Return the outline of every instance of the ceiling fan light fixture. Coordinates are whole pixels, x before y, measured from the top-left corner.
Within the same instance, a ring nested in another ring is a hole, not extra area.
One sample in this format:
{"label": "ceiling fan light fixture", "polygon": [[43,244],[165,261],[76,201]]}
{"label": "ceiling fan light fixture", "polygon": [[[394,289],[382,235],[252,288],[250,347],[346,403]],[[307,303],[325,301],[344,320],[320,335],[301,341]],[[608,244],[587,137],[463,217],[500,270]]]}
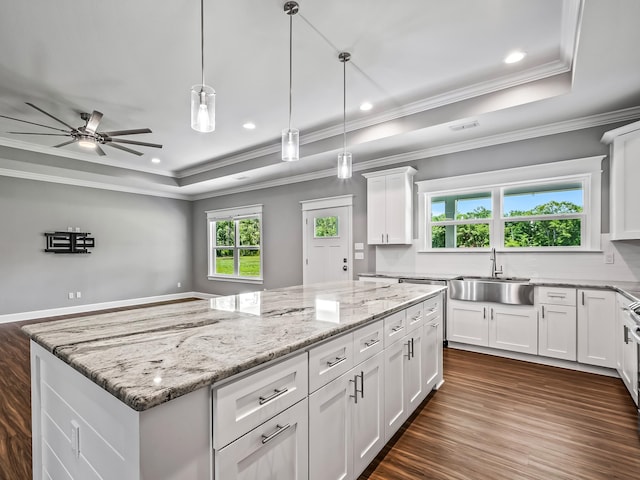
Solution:
{"label": "ceiling fan light fixture", "polygon": [[293,15],[297,14],[299,10],[299,6],[297,2],[293,1],[289,1],[284,4],[284,11],[289,17],[289,119],[288,128],[282,130],[282,161],[290,162],[299,160],[299,130],[291,127],[292,107],[292,21]]}
{"label": "ceiling fan light fixture", "polygon": [[343,151],[338,155],[337,172],[337,177],[340,179],[348,179],[352,177],[352,153],[347,152],[346,131],[346,63],[351,59],[351,54],[347,52],[341,52],[338,56],[339,61],[343,63]]}
{"label": "ceiling fan light fixture", "polygon": [[194,85],[191,89],[191,127],[196,131],[204,133],[215,131],[215,90],[205,84],[204,51],[204,0],[201,0],[200,18],[201,40],[201,66],[202,82],[198,85]]}
{"label": "ceiling fan light fixture", "polygon": [[81,137],[78,141],[78,145],[83,148],[90,149],[97,149],[97,145],[96,140],[90,137]]}

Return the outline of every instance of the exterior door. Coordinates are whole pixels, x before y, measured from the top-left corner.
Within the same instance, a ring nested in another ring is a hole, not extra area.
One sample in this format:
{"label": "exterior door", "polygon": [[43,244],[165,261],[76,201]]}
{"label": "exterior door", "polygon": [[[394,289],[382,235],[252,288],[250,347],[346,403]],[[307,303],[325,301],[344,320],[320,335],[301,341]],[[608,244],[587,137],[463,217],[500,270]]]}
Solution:
{"label": "exterior door", "polygon": [[307,210],[303,212],[304,240],[303,283],[308,284],[352,279],[350,251],[351,239],[351,206],[339,206],[335,207]]}

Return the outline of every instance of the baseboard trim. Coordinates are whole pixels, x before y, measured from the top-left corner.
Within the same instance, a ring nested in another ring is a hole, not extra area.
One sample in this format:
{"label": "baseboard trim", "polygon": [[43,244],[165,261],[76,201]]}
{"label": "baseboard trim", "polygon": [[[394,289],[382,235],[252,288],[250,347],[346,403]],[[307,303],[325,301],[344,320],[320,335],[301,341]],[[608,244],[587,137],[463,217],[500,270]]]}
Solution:
{"label": "baseboard trim", "polygon": [[590,365],[564,360],[545,357],[517,352],[513,352],[480,346],[465,344],[449,341],[448,347],[451,348],[496,356],[551,366],[589,373],[592,373],[611,377],[620,378],[616,370],[608,368]]}
{"label": "baseboard trim", "polygon": [[64,307],[0,315],[0,324],[64,315],[97,311],[107,309],[139,305],[149,303],[176,300],[193,297],[204,299],[215,297],[216,295],[199,292],[184,292],[182,293],[170,294],[113,301]]}

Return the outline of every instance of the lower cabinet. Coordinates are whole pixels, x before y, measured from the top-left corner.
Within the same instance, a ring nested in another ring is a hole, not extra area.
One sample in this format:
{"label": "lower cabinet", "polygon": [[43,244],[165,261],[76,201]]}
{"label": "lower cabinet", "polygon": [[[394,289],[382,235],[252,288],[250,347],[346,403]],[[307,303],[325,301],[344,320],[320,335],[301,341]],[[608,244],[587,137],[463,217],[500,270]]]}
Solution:
{"label": "lower cabinet", "polygon": [[309,438],[308,425],[308,402],[306,398],[238,439],[227,446],[215,452],[215,478],[227,480],[251,480],[255,479],[274,480],[303,480],[308,478],[308,442]]}
{"label": "lower cabinet", "polygon": [[636,332],[637,328],[636,324],[627,311],[628,306],[631,302],[618,293],[617,311],[616,334],[615,340],[617,348],[617,369],[619,374],[631,396],[635,404],[638,405],[638,344],[639,340]]}
{"label": "lower cabinet", "polygon": [[577,343],[576,306],[567,305],[541,304],[539,310],[539,344],[538,353],[543,356],[562,359],[572,361],[576,361],[577,357]]}
{"label": "lower cabinet", "polygon": [[379,353],[358,365],[343,375],[324,386],[309,396],[309,447],[310,451],[309,476],[310,480],[343,480],[357,478],[385,444],[383,417],[384,387],[383,366],[383,354]]}
{"label": "lower cabinet", "polygon": [[526,353],[537,354],[538,346],[538,322],[536,310],[533,306],[519,306],[451,300],[448,321],[448,340],[464,343]]}
{"label": "lower cabinet", "polygon": [[426,369],[426,355],[424,339],[424,328],[421,326],[411,331],[401,339],[385,349],[384,355],[385,395],[384,407],[385,441],[388,441],[426,396],[428,393],[426,389],[427,380]]}
{"label": "lower cabinet", "polygon": [[578,337],[577,356],[578,362],[588,364],[611,368],[616,368],[615,326],[616,320],[615,301],[615,292],[604,290],[578,290],[578,304],[577,311]]}

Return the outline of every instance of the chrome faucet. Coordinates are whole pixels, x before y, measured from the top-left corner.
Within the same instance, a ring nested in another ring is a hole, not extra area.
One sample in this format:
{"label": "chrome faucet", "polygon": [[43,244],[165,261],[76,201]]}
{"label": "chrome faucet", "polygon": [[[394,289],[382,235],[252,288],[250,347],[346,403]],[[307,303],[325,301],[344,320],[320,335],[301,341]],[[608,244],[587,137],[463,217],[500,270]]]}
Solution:
{"label": "chrome faucet", "polygon": [[491,249],[490,261],[491,263],[491,278],[497,278],[499,274],[503,274],[502,266],[501,265],[499,270],[497,267],[496,258],[496,252],[495,247]]}

